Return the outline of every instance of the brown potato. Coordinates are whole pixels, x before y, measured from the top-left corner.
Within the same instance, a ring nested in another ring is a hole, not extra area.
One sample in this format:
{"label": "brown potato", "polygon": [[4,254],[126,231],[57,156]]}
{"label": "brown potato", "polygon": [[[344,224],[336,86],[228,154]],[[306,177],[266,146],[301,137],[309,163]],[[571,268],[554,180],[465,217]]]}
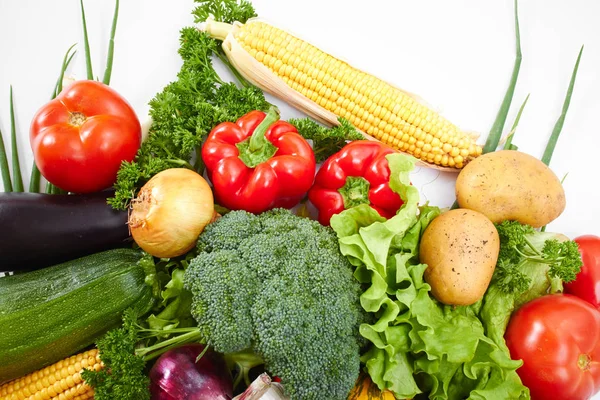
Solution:
{"label": "brown potato", "polygon": [[421,262],[428,265],[424,274],[425,281],[430,284],[432,295],[440,302],[451,305],[470,305],[481,299],[488,287],[498,258],[500,241],[497,230],[491,221],[481,213],[475,211],[463,209],[456,209],[444,213],[434,219],[426,229],[421,240],[419,253]]}
{"label": "brown potato", "polygon": [[480,156],[465,166],[457,178],[456,185],[456,195],[460,207],[481,212],[487,216],[492,222],[497,223],[507,220],[514,220],[538,228],[546,225],[561,215],[565,208],[566,204],[565,192],[560,181],[550,168],[536,158],[525,153],[513,150],[502,150]]}

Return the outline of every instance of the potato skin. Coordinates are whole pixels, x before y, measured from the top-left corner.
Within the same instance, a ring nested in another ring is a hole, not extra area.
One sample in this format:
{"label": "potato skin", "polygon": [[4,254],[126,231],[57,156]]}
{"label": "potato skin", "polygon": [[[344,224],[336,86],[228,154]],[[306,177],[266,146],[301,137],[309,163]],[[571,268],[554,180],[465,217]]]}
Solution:
{"label": "potato skin", "polygon": [[488,287],[494,271],[498,257],[500,245],[499,235],[493,223],[484,215],[475,211],[464,209],[456,209],[444,213],[434,219],[426,229],[421,240],[419,252],[420,262],[428,265],[424,274],[425,281],[430,284],[432,295],[440,302],[450,305],[470,305],[481,299]]}
{"label": "potato skin", "polygon": [[468,163],[462,170],[457,178],[456,185],[456,195],[460,207],[481,212],[487,216],[492,222],[497,223],[507,220],[514,220],[538,228],[546,225],[560,216],[566,207],[566,199],[564,189],[558,177],[544,163],[532,156],[525,153],[513,150],[502,150],[483,155]]}

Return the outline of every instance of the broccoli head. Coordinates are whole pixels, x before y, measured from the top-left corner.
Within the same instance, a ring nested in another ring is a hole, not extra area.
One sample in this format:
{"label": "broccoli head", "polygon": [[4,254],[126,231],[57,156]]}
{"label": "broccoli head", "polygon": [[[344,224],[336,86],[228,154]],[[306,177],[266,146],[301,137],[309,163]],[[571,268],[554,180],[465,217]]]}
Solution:
{"label": "broccoli head", "polygon": [[363,342],[357,327],[366,319],[359,302],[360,286],[353,276],[353,268],[339,250],[337,237],[331,228],[322,226],[317,222],[297,216],[284,209],[275,209],[256,216],[243,211],[232,211],[207,227],[198,240],[199,254],[187,268],[185,283],[194,295],[192,313],[207,341],[219,351],[227,353],[241,351],[243,347],[263,359],[265,370],[280,378],[292,400],[334,400],[346,398],[358,377],[360,365],[360,346]]}

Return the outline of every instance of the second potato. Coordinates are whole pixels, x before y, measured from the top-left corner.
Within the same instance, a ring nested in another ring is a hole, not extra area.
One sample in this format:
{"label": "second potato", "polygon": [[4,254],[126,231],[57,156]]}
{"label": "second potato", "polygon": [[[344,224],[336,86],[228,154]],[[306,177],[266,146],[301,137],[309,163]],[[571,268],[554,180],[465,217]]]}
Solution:
{"label": "second potato", "polygon": [[420,246],[420,262],[428,265],[424,275],[425,279],[430,286],[432,295],[440,302],[451,305],[470,305],[481,299],[490,283],[498,257],[500,244],[498,233],[493,223],[481,213],[465,209],[456,209],[444,213],[432,221],[424,233]]}

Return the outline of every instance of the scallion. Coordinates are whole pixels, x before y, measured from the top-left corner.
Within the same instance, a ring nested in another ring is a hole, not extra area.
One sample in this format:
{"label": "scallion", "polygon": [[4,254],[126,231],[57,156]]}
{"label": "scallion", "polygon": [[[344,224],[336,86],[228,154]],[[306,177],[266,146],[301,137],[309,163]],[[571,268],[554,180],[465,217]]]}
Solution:
{"label": "scallion", "polygon": [[111,77],[114,53],[114,39],[116,31],[118,17],[119,7],[119,0],[116,0],[115,8],[114,13],[112,24],[111,33],[109,44],[106,67],[103,79],[103,84],[109,85]]}

